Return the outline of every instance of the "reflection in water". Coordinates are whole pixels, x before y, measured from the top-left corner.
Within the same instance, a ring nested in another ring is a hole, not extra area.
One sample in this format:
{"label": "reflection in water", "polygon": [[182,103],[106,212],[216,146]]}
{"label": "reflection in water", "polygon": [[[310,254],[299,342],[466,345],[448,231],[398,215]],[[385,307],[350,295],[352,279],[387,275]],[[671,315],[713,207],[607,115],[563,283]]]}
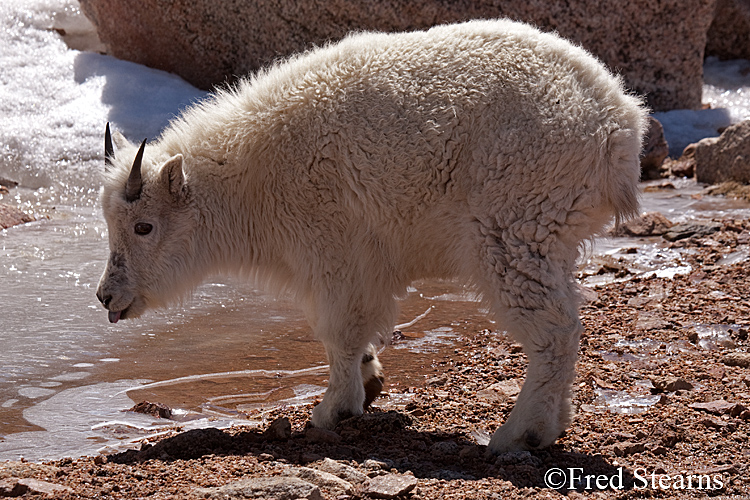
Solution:
{"label": "reflection in water", "polygon": [[657,395],[631,394],[625,391],[621,391],[605,389],[595,389],[596,397],[593,403],[589,405],[582,405],[581,409],[588,412],[597,413],[635,414],[644,412],[659,401],[661,396]]}

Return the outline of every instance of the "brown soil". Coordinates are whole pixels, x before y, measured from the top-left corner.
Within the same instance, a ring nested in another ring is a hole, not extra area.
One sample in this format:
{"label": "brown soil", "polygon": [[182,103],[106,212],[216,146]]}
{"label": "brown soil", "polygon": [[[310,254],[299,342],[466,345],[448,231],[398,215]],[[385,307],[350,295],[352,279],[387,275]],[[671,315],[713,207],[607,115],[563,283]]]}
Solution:
{"label": "brown soil", "polygon": [[[582,338],[574,403],[578,412],[569,431],[550,449],[486,458],[483,442],[507,417],[525,373],[525,355],[507,336],[484,331],[459,341],[451,357],[434,359],[434,371],[421,386],[410,388],[414,399],[398,411],[375,410],[342,423],[335,432],[307,432],[306,425],[312,406],[278,409],[268,418],[273,427],[265,433],[240,429],[191,431],[143,444],[141,449],[107,457],[67,459],[44,464],[0,463],[0,493],[44,496],[44,487],[59,487],[51,494],[57,498],[208,498],[213,490],[197,490],[225,485],[241,479],[298,475],[301,468],[330,469],[331,459],[362,473],[348,476],[349,489],[316,479],[324,498],[502,498],[663,498],[750,498],[750,367],[748,332],[750,328],[750,259],[724,266],[717,259],[750,243],[750,221],[721,221],[721,229],[707,236],[697,236],[672,243],[692,249],[687,258],[695,271],[673,279],[633,277],[625,282],[599,286],[587,293],[582,315],[586,333]],[[611,414],[613,398],[625,394],[659,401],[640,413]],[[733,325],[727,337],[707,349],[700,325]],[[378,489],[374,479],[402,479],[403,489]],[[545,484],[545,479],[559,482],[561,473],[567,474],[563,486],[556,490]]]}

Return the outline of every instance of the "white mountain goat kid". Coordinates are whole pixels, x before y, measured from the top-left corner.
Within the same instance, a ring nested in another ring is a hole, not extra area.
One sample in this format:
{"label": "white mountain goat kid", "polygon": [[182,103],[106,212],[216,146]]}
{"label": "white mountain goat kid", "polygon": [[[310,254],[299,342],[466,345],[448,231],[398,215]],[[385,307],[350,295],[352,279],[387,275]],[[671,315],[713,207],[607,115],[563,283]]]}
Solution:
{"label": "white mountain goat kid", "polygon": [[164,306],[187,293],[208,276],[224,273],[246,275],[278,291],[290,291],[303,306],[312,328],[325,347],[330,365],[330,382],[323,401],[313,410],[312,424],[331,429],[345,416],[361,414],[366,399],[362,368],[371,380],[379,375],[370,344],[390,335],[397,316],[397,298],[417,278],[456,278],[476,286],[499,325],[523,345],[529,361],[527,378],[507,422],[495,432],[489,446],[491,452],[543,448],[554,442],[571,421],[570,399],[580,333],[577,286],[572,275],[580,243],[601,230],[613,217],[618,220],[636,213],[640,147],[646,112],[640,101],[624,91],[622,83],[583,49],[526,25],[503,19],[441,26],[425,31],[397,34],[362,33],[282,62],[184,112],[153,143],[136,146],[114,133],[115,152],[108,130],[105,151],[107,168],[101,199],[109,229],[110,257],[96,293],[112,320],[138,317],[149,308]]}

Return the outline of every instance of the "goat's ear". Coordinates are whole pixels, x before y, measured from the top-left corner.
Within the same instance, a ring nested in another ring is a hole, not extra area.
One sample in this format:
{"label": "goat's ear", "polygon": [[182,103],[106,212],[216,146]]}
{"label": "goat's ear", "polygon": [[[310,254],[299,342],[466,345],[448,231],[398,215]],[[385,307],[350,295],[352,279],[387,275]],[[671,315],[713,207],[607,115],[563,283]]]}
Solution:
{"label": "goat's ear", "polygon": [[121,149],[128,146],[132,146],[133,144],[129,142],[125,136],[118,131],[114,131],[111,135],[112,140],[117,149]]}
{"label": "goat's ear", "polygon": [[182,167],[183,163],[183,157],[181,154],[177,154],[168,160],[161,168],[161,178],[164,185],[167,186],[170,193],[175,199],[179,199],[183,196],[185,184],[185,180]]}

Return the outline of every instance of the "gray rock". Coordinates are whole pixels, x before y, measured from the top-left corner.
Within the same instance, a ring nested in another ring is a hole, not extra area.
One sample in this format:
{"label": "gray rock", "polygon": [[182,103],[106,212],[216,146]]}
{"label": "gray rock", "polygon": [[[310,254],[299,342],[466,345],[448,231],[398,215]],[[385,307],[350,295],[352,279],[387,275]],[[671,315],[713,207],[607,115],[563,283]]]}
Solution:
{"label": "gray rock", "polygon": [[649,212],[641,216],[623,223],[618,229],[615,234],[619,236],[623,235],[638,236],[651,236],[662,235],[670,230],[670,228],[675,224],[668,220],[665,216],[658,212]]}
{"label": "gray rock", "polygon": [[650,380],[654,388],[651,392],[653,393],[666,392],[674,392],[680,390],[691,390],[695,387],[691,383],[682,378],[674,377],[651,377]]}
{"label": "gray rock", "polygon": [[663,234],[663,238],[669,241],[676,241],[696,236],[700,237],[712,234],[720,230],[721,226],[719,223],[710,222],[706,223],[682,223],[674,225],[667,232]]}
{"label": "gray rock", "polygon": [[323,462],[317,466],[318,469],[332,474],[344,480],[354,484],[360,484],[365,482],[368,478],[367,476],[353,467],[331,459],[326,457]]}
{"label": "gray rock", "polygon": [[383,460],[375,459],[367,459],[363,462],[363,466],[368,469],[377,470],[388,470],[394,465],[392,462]]}
{"label": "gray rock", "polygon": [[637,331],[647,331],[667,328],[670,324],[659,312],[649,311],[638,311],[635,326]]}
{"label": "gray rock", "polygon": [[248,498],[256,499],[293,500],[303,499],[310,500],[323,500],[324,498],[318,486],[295,477],[268,477],[245,479],[227,484],[221,487],[207,488],[198,488],[194,491],[198,497],[202,498],[227,500]]}
{"label": "gray rock", "polygon": [[9,478],[0,480],[0,497],[15,497],[29,495],[41,495],[47,497],[55,497],[60,495],[73,493],[73,489],[69,487],[49,482],[31,478]]}
{"label": "gray rock", "polygon": [[750,59],[750,0],[717,0],[713,21],[708,29],[706,51],[706,56],[716,56],[722,59]]}
{"label": "gray rock", "polygon": [[517,379],[509,379],[499,381],[484,389],[480,390],[477,394],[480,398],[493,402],[503,402],[511,400],[511,401],[520,393],[521,385]]}
{"label": "gray rock", "polygon": [[695,149],[695,174],[698,182],[713,184],[728,181],[734,181],[746,184],[750,183],[750,120],[746,120],[737,124],[729,126],[718,138],[707,138],[698,142]]}
{"label": "gray rock", "polygon": [[21,224],[34,221],[35,219],[33,216],[29,215],[17,208],[0,202],[0,229],[4,229]]}
{"label": "gray rock", "polygon": [[32,478],[39,475],[43,475],[49,477],[55,477],[61,475],[61,469],[58,467],[30,462],[10,461],[4,461],[0,467],[0,479],[4,479],[13,478],[17,479],[24,478]]}
{"label": "gray rock", "polygon": [[371,498],[390,499],[404,495],[414,489],[417,484],[417,480],[414,476],[394,474],[387,474],[382,476],[378,476],[370,479],[364,484],[363,493]]}
{"label": "gray rock", "polygon": [[649,125],[640,162],[641,166],[641,180],[658,179],[662,177],[661,166],[669,154],[669,149],[668,144],[665,138],[663,128],[660,122],[652,117],[648,117]]}
{"label": "gray rock", "polygon": [[0,178],[0,187],[4,187],[7,190],[14,188],[18,185],[18,182],[8,179],[1,177]]}
{"label": "gray rock", "polygon": [[459,445],[454,441],[449,440],[445,441],[439,441],[433,444],[430,448],[433,452],[440,454],[447,455],[454,455],[458,453],[460,449]]}
{"label": "gray rock", "polygon": [[354,30],[408,31],[466,19],[507,17],[528,22],[577,42],[623,76],[627,85],[646,97],[652,109],[699,108],[701,104],[703,55],[717,0],[638,0],[630,2],[615,0],[528,1],[500,0],[376,0],[281,0],[269,3],[259,0],[196,0],[189,2],[146,0],[115,2],[108,0],[80,0],[81,8],[95,26],[110,55],[178,74],[191,83],[205,89],[257,70],[278,58],[338,39]]}
{"label": "gray rock", "polygon": [[722,359],[722,363],[728,366],[736,366],[746,368],[750,367],[750,353],[744,352],[730,352],[725,355]]}
{"label": "gray rock", "polygon": [[284,471],[284,475],[296,477],[316,485],[328,491],[336,496],[345,495],[349,495],[353,493],[354,489],[353,485],[349,482],[331,473],[306,467],[294,467]]}
{"label": "gray rock", "polygon": [[315,443],[323,443],[334,444],[339,443],[342,439],[340,435],[332,431],[320,428],[315,427],[311,427],[306,430],[305,434],[305,438],[309,441]]}
{"label": "gray rock", "polygon": [[688,404],[689,408],[710,413],[719,415],[727,413],[735,406],[735,403],[730,403],[725,400],[721,399],[720,400],[710,401],[712,402],[694,403],[689,405]]}
{"label": "gray rock", "polygon": [[286,440],[290,438],[292,432],[290,420],[286,417],[280,417],[273,421],[264,433],[265,437],[270,440]]}

